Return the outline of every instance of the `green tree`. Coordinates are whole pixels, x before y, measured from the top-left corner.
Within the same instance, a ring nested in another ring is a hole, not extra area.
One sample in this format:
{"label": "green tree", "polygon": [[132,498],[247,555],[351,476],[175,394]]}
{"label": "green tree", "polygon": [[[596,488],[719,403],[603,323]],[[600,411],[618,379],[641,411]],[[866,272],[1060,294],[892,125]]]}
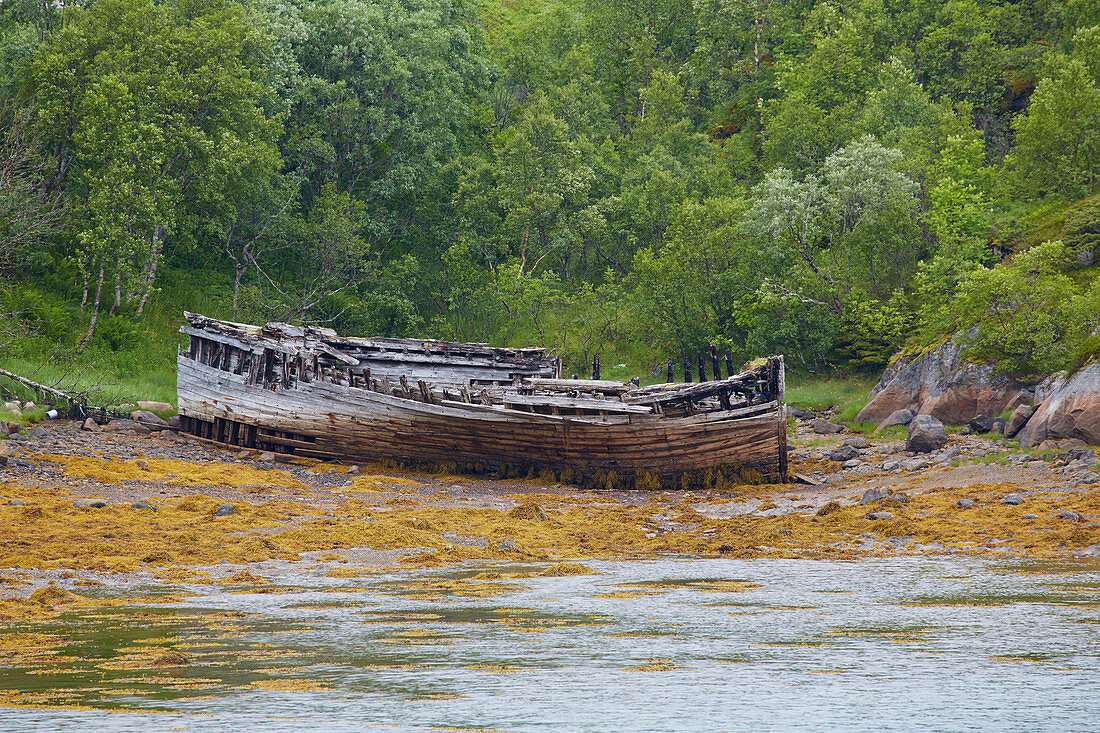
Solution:
{"label": "green tree", "polygon": [[243,8],[229,1],[159,6],[150,0],[104,0],[85,8],[74,6],[63,11],[64,24],[41,45],[27,67],[23,95],[33,106],[58,166],[53,185],[62,186],[83,213],[76,225],[77,261],[84,276],[86,301],[91,287],[92,320],[82,345],[88,344],[94,332],[105,281],[115,284],[115,310],[126,300],[140,316],[152,289],[167,239],[173,238],[186,247],[212,223],[234,216],[231,193],[240,180],[269,176],[279,161],[273,142],[279,126],[267,117],[259,104],[266,91],[256,76],[267,48],[265,38],[256,32]]}
{"label": "green tree", "polygon": [[1067,196],[1078,196],[1094,192],[1100,170],[1100,89],[1083,61],[1072,60],[1052,77],[1041,81],[1033,94],[1026,114],[1016,118],[1014,126],[1017,132],[1017,148],[1013,156],[1026,187],[1034,192],[1058,191]]}
{"label": "green tree", "polygon": [[953,304],[961,331],[966,333],[971,355],[992,359],[1001,370],[1023,376],[1042,376],[1068,366],[1078,346],[1091,331],[1100,326],[1100,310],[1096,301],[1097,287],[1092,293],[1078,286],[1063,271],[1071,259],[1060,241],[1043,243],[1017,255],[1009,265],[990,268],[980,268],[970,273]]}

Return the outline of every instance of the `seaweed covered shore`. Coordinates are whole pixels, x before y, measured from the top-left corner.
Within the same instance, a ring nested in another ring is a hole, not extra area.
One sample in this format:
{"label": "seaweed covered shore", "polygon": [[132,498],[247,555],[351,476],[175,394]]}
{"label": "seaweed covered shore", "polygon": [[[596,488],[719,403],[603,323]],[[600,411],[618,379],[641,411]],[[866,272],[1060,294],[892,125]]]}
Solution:
{"label": "seaweed covered shore", "polygon": [[0,615],[12,617],[46,616],[65,604],[82,602],[82,592],[119,574],[216,582],[247,571],[250,563],[272,560],[311,563],[324,573],[366,573],[382,564],[429,567],[476,560],[550,562],[642,558],[665,554],[754,558],[799,557],[811,558],[920,553],[986,553],[1043,558],[1095,558],[1100,547],[1100,487],[1095,473],[1065,470],[1066,454],[1022,454],[986,437],[952,435],[945,458],[936,463],[906,459],[895,436],[871,440],[857,469],[829,459],[846,438],[805,433],[792,438],[793,472],[819,477],[821,484],[746,485],[696,492],[590,492],[539,478],[509,479],[441,473],[411,473],[394,465],[344,466],[220,448],[170,433],[87,433],[74,424],[57,423],[36,430],[32,438],[4,443],[0,509],[6,529],[0,539]]}

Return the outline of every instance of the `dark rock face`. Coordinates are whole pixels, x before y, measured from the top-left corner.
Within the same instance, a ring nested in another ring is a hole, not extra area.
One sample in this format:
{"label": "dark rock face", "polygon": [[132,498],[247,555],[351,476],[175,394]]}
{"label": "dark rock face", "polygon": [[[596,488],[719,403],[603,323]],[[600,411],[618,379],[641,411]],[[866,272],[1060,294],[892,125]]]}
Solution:
{"label": "dark rock face", "polygon": [[915,416],[910,424],[906,444],[906,450],[918,453],[927,453],[938,450],[946,444],[947,438],[943,422],[930,415],[923,414]]}
{"label": "dark rock face", "polygon": [[1045,396],[1034,413],[1018,433],[1021,446],[1029,448],[1036,446],[1048,439],[1076,438],[1093,445],[1100,445],[1100,362],[1094,362],[1068,378],[1061,374],[1055,375],[1043,385]]}
{"label": "dark rock face", "polygon": [[985,415],[979,415],[972,419],[967,424],[975,433],[987,433],[992,432],[996,421],[993,417]]}
{"label": "dark rock face", "polygon": [[1017,382],[995,373],[992,365],[966,362],[961,338],[956,338],[911,360],[900,359],[888,368],[872,392],[873,400],[854,418],[860,422],[884,422],[896,412],[907,409],[920,414],[931,414],[946,424],[963,425],[978,415],[995,415],[1005,410],[1031,401],[1030,385]]}

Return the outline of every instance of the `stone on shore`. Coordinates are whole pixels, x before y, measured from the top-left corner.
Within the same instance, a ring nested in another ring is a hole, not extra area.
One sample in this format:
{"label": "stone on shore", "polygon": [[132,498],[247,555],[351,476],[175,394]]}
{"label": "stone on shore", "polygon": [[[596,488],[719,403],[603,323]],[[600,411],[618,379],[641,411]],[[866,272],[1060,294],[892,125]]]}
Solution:
{"label": "stone on shore", "polygon": [[851,445],[845,445],[840,448],[832,451],[826,454],[826,459],[834,461],[843,462],[860,457],[860,451]]}
{"label": "stone on shore", "polygon": [[893,519],[895,515],[890,512],[886,511],[881,511],[877,512],[871,512],[866,515],[868,519],[874,520],[878,520]]}
{"label": "stone on shore", "polygon": [[81,427],[82,430],[92,432],[98,432],[101,430],[100,426],[96,423],[94,419],[88,416],[84,421]]}
{"label": "stone on shore", "polygon": [[947,436],[943,423],[931,415],[924,414],[915,416],[909,426],[905,450],[917,453],[928,453],[939,449],[947,443]]}
{"label": "stone on shore", "polygon": [[812,428],[815,433],[820,434],[833,434],[841,432],[843,428],[842,426],[823,418],[817,418],[812,421]]}
{"label": "stone on shore", "polygon": [[1015,437],[1036,411],[1032,405],[1020,405],[1014,409],[1005,425],[1004,435],[1009,438]]}
{"label": "stone on shore", "polygon": [[131,413],[131,418],[136,422],[147,427],[151,430],[162,430],[168,428],[168,423],[158,416],[153,413],[146,410],[136,410]]}
{"label": "stone on shore", "polygon": [[214,517],[228,516],[234,514],[234,509],[233,505],[229,504],[220,504],[216,509],[214,513]]}
{"label": "stone on shore", "polygon": [[1024,499],[1020,494],[1016,493],[1006,495],[1003,499],[1002,497],[1001,503],[1007,505],[1019,505],[1023,503]]}
{"label": "stone on shore", "polygon": [[884,487],[877,487],[866,491],[865,491],[860,500],[860,505],[863,505],[886,498],[890,492],[888,488]]}
{"label": "stone on shore", "polygon": [[975,502],[972,500],[964,498],[957,501],[957,506],[960,508],[972,508],[975,506]]}
{"label": "stone on shore", "polygon": [[916,414],[913,410],[907,409],[899,409],[891,413],[885,419],[881,421],[876,429],[876,433],[891,427],[900,426],[907,426]]}

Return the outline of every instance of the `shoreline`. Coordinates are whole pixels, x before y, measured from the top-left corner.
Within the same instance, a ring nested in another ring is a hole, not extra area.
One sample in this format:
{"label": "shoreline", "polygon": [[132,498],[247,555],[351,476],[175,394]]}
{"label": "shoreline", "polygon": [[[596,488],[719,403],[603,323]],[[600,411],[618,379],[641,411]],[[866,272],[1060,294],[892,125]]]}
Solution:
{"label": "shoreline", "polygon": [[[0,443],[7,465],[0,468],[0,514],[10,529],[0,537],[0,616],[15,618],[48,615],[57,604],[27,600],[52,582],[69,594],[126,575],[166,579],[213,578],[208,569],[225,563],[239,569],[269,560],[327,562],[327,571],[374,572],[383,567],[440,567],[473,560],[554,563],[592,559],[641,559],[671,554],[705,557],[768,558],[840,558],[865,556],[973,554],[1042,560],[1100,561],[1100,482],[1088,467],[1071,469],[1055,449],[1046,462],[989,437],[952,435],[942,460],[914,470],[881,467],[913,460],[900,452],[897,437],[871,437],[853,466],[824,458],[852,435],[816,435],[803,425],[791,440],[792,474],[814,475],[822,484],[744,485],[727,490],[596,492],[541,480],[410,472],[394,466],[345,466],[213,446],[169,431],[139,434],[134,428],[90,433],[75,423],[57,422],[36,429],[28,439]],[[1001,502],[1015,493],[1020,504]]]}

